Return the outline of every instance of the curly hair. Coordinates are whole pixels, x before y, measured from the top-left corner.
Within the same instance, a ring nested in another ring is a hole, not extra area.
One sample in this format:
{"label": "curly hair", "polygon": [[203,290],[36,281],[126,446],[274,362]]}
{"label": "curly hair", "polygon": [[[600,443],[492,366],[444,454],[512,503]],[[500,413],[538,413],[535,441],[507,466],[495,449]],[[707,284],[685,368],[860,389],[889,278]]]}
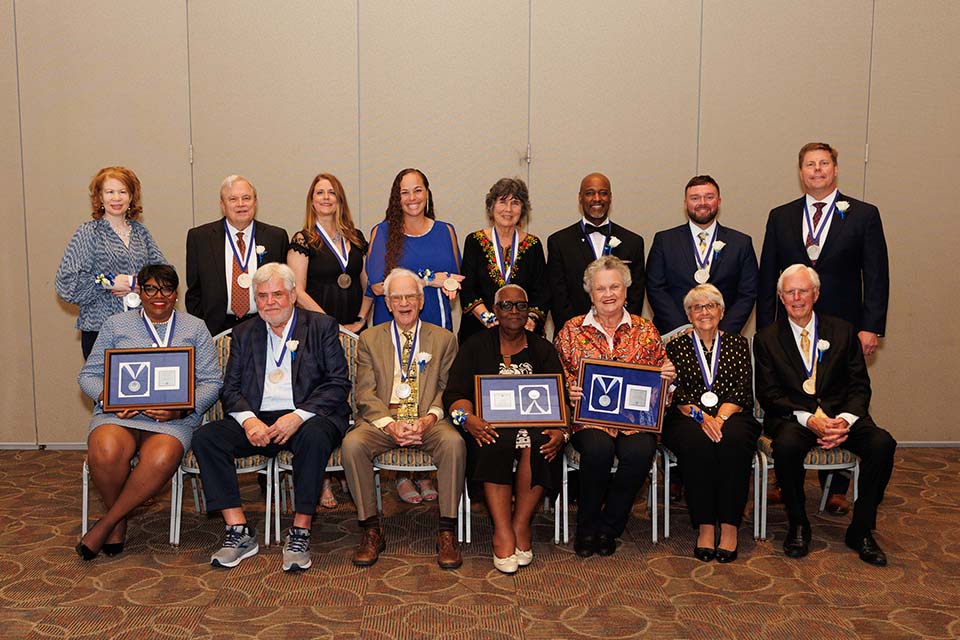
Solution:
{"label": "curly hair", "polygon": [[318,249],[322,243],[320,235],[316,228],[317,218],[312,201],[316,186],[320,180],[327,180],[333,187],[338,205],[336,216],[336,223],[338,231],[347,241],[356,246],[360,245],[359,235],[354,224],[344,189],[341,183],[333,174],[321,173],[314,178],[308,190],[306,197],[306,209],[303,227],[303,231],[309,245]]}
{"label": "curly hair", "polygon": [[490,189],[485,197],[486,215],[491,224],[494,220],[493,211],[495,203],[502,197],[516,197],[521,203],[521,212],[518,222],[518,226],[522,226],[526,223],[532,207],[530,202],[528,189],[524,181],[520,177],[514,178],[503,178],[497,181]]}
{"label": "curly hair", "polygon": [[94,176],[89,185],[89,191],[91,207],[91,216],[95,219],[101,219],[105,214],[102,208],[101,192],[104,182],[108,179],[116,179],[123,183],[131,197],[130,205],[125,214],[126,220],[137,220],[142,212],[141,193],[141,184],[135,173],[130,169],[120,166],[104,167]]}
{"label": "curly hair", "polygon": [[427,206],[424,213],[427,218],[435,219],[433,198],[427,178],[423,172],[415,168],[407,168],[400,171],[395,178],[391,189],[389,201],[385,214],[385,219],[388,224],[388,230],[385,254],[385,272],[389,273],[398,264],[405,242],[403,213],[401,205],[400,192],[401,181],[405,175],[415,172],[419,175],[428,194]]}

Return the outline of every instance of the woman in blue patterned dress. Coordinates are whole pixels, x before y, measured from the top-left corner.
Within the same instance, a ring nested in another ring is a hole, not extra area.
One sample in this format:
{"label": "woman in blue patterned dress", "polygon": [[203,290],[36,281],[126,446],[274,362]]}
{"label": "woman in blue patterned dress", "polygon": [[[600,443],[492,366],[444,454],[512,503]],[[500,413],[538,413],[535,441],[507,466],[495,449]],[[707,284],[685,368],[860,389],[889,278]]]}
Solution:
{"label": "woman in blue patterned dress", "polygon": [[77,229],[66,248],[55,278],[56,291],[63,300],[81,307],[76,327],[81,330],[81,343],[84,359],[88,357],[103,322],[111,315],[125,310],[135,302],[135,275],[144,265],[167,262],[147,229],[139,220],[142,210],[140,181],[132,170],[122,167],[107,167],[100,170],[91,181],[89,188],[92,219]]}
{"label": "woman in blue patterned dress", "polygon": [[[84,393],[97,403],[89,426],[88,461],[91,476],[108,512],[90,529],[77,546],[77,552],[85,560],[93,559],[102,550],[110,556],[123,551],[128,514],[163,488],[176,470],[204,413],[217,401],[222,382],[214,344],[204,322],[188,314],[174,310],[179,279],[173,267],[168,265],[146,265],[137,275],[143,308],[111,316],[103,323],[92,352],[80,372],[78,381]],[[158,346],[192,346],[195,351],[195,407],[193,411],[157,409],[104,413],[102,406],[104,371],[104,350],[114,348],[149,348]],[[139,463],[131,470],[131,460],[139,453]]]}

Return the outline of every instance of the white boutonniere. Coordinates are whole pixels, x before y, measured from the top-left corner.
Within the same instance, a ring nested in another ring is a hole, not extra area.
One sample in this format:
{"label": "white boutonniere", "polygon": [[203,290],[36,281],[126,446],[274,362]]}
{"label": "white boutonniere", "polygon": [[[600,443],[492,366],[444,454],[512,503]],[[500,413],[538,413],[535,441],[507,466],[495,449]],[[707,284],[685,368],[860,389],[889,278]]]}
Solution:
{"label": "white boutonniere", "polygon": [[291,357],[291,362],[295,361],[295,357],[299,344],[299,340],[291,339],[286,342],[286,348],[290,351]]}
{"label": "white boutonniere", "polygon": [[715,256],[726,246],[725,242],[718,240],[713,243],[713,252]]}
{"label": "white boutonniere", "polygon": [[817,343],[818,357],[818,362],[822,361],[823,353],[829,349],[831,345],[829,341],[823,339],[819,339]]}
{"label": "white boutonniere", "polygon": [[426,364],[432,360],[432,354],[425,352],[419,352],[416,357],[416,361],[420,372],[424,370]]}
{"label": "white boutonniere", "polygon": [[607,244],[610,248],[614,248],[618,247],[621,243],[621,240],[615,236],[610,236],[610,237]]}
{"label": "white boutonniere", "polygon": [[266,247],[259,244],[255,246],[255,251],[257,255],[258,259],[258,264],[261,263],[266,253]]}
{"label": "white boutonniere", "polygon": [[847,201],[838,201],[836,204],[836,210],[841,214],[841,219],[845,219],[845,215],[851,204]]}

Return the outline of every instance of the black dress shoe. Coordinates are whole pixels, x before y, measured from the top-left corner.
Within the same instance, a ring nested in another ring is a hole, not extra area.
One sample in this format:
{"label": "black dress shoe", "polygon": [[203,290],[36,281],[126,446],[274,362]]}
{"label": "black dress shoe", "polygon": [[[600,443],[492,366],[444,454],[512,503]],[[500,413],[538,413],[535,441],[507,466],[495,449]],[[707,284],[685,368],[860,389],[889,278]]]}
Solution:
{"label": "black dress shoe", "polygon": [[88,561],[92,560],[97,557],[99,552],[92,551],[81,542],[75,547],[77,553],[84,561]]}
{"label": "black dress shoe", "polygon": [[882,567],[887,565],[887,559],[884,552],[870,533],[863,535],[852,535],[848,532],[845,538],[846,545],[850,548],[858,552],[860,559],[865,562],[874,566]]}
{"label": "black dress shoe", "polygon": [[597,541],[596,537],[590,534],[585,534],[583,535],[577,535],[574,544],[574,550],[579,557],[586,558],[592,556],[597,550]]}
{"label": "black dress shoe", "polygon": [[694,551],[694,557],[703,562],[709,562],[713,560],[716,556],[716,549],[703,547],[695,546]]}
{"label": "black dress shoe", "polygon": [[795,558],[800,558],[806,556],[809,552],[809,545],[811,538],[811,530],[809,524],[797,525],[791,524],[786,538],[783,545],[784,552],[788,557]]}
{"label": "black dress shoe", "polygon": [[604,533],[600,533],[597,538],[597,547],[596,551],[599,556],[610,556],[614,554],[616,550],[616,538],[610,534]]}
{"label": "black dress shoe", "polygon": [[716,548],[716,559],[718,563],[729,563],[733,562],[737,559],[738,555],[738,548],[731,551],[720,548]]}
{"label": "black dress shoe", "polygon": [[102,551],[108,556],[112,557],[118,555],[124,551],[125,542],[120,542],[118,543],[104,543],[102,547]]}

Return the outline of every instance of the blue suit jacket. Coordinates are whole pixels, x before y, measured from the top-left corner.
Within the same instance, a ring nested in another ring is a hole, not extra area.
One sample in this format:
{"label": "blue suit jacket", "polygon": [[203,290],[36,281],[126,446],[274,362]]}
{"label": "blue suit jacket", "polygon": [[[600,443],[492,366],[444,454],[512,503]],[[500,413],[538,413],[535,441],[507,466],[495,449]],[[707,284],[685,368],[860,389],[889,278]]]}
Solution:
{"label": "blue suit jacket", "polygon": [[[299,309],[292,339],[300,341],[292,364],[293,398],[295,407],[328,419],[343,433],[347,431],[349,411],[348,396],[351,385],[346,359],[339,340],[339,325],[331,316]],[[266,365],[267,324],[258,316],[244,322],[233,328],[230,353],[221,394],[221,398],[225,413],[248,411],[260,414]]]}
{"label": "blue suit jacket", "polygon": [[816,312],[841,318],[853,324],[857,331],[866,330],[882,335],[885,330],[889,291],[889,269],[887,249],[879,212],[876,206],[840,194],[836,200],[850,202],[850,207],[845,214],[835,213],[821,253],[815,265],[809,260],[802,236],[804,197],[771,210],[769,215],[761,254],[757,308],[757,329],[763,328],[785,313],[776,293],[776,283],[780,273],[791,264],[801,263],[815,268],[821,280],[820,296],[815,306]]}
{"label": "blue suit jacket", "polygon": [[[683,307],[683,297],[697,284],[693,276],[698,267],[689,226],[685,224],[656,234],[647,261],[647,295],[653,311],[653,321],[660,333],[666,333],[689,321]],[[729,333],[740,333],[749,318],[756,300],[758,272],[757,259],[750,236],[723,226],[717,223],[716,239],[726,244],[713,258],[709,281],[720,290],[725,302],[725,312],[719,328]]]}

